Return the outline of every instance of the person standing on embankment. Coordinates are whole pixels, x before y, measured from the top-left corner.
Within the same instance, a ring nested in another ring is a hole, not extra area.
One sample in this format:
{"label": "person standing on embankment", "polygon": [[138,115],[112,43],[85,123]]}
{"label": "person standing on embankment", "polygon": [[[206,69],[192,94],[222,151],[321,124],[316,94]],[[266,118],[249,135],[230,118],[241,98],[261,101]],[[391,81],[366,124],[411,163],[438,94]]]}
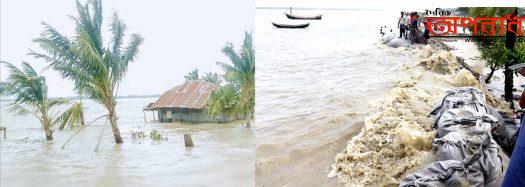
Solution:
{"label": "person standing on embankment", "polygon": [[398,38],[402,38],[404,35],[406,39],[406,25],[409,23],[406,23],[405,15],[404,12],[401,12],[401,15],[399,19],[398,20],[398,27],[400,31],[400,34]]}

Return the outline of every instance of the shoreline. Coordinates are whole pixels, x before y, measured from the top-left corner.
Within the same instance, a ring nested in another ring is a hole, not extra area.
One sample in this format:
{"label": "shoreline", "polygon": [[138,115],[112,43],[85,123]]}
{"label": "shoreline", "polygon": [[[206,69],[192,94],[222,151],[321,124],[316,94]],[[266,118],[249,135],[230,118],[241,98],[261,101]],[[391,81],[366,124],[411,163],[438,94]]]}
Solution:
{"label": "shoreline", "polygon": [[[410,76],[397,80],[394,85],[383,98],[375,101],[370,106],[374,109],[366,116],[365,123],[360,132],[349,140],[346,148],[335,157],[335,162],[328,176],[335,178],[342,184],[346,186],[355,185],[398,185],[403,178],[434,160],[434,154],[432,148],[432,142],[435,132],[432,128],[433,117],[426,117],[446,91],[454,87],[475,87],[483,91],[487,96],[487,103],[499,110],[508,110],[508,106],[490,92],[482,79],[484,64],[468,64],[464,58],[459,56],[458,49],[450,44],[437,40],[433,40],[427,46],[413,45],[408,48],[400,47],[399,52],[410,53],[420,60],[417,64],[402,63],[399,69],[408,73]],[[476,46],[465,45],[461,47],[471,48]]]}

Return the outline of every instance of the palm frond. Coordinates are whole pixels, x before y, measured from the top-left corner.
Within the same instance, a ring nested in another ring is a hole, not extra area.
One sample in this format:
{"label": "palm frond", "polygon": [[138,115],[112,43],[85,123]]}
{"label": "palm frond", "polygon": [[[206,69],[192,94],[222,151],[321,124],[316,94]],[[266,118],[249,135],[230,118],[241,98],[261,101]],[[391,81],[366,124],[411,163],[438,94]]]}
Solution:
{"label": "palm frond", "polygon": [[196,68],[190,72],[186,75],[184,77],[186,81],[190,80],[194,80],[199,79],[199,76],[198,69]]}
{"label": "palm frond", "polygon": [[246,116],[250,116],[253,111],[255,100],[255,59],[252,41],[251,33],[245,32],[245,37],[242,48],[239,52],[236,52],[232,43],[228,43],[222,48],[222,52],[229,58],[232,64],[217,62],[217,64],[223,68],[225,72],[225,79],[228,84],[224,87],[212,93],[206,105],[211,114],[216,114],[220,111],[232,111],[228,108],[235,106],[233,111],[240,112]]}
{"label": "palm frond", "polygon": [[123,39],[125,35],[124,33],[126,29],[126,25],[119,19],[117,12],[114,12],[113,17],[112,23],[110,25],[110,30],[112,33],[113,34],[111,42],[112,42],[112,53],[116,55],[116,56],[120,56],[121,46],[123,42]]}
{"label": "palm frond", "polygon": [[24,72],[27,76],[33,76],[33,77],[37,76],[37,72],[26,62],[22,61],[22,68]]}
{"label": "palm frond", "polygon": [[83,125],[85,124],[84,119],[84,107],[82,102],[75,102],[71,104],[73,105],[69,108],[53,121],[53,124],[59,124],[59,130],[63,130],[67,124],[71,128],[78,125]]}
{"label": "palm frond", "polygon": [[121,81],[122,79],[125,75],[126,74],[129,63],[134,61],[139,52],[139,47],[143,42],[144,40],[140,35],[136,34],[132,34],[128,45],[120,57],[121,58],[115,62],[117,63],[112,66],[115,70],[113,71],[112,76],[114,77],[114,81],[117,82]]}
{"label": "palm frond", "polygon": [[14,102],[7,105],[7,111],[15,115],[26,116],[30,114],[39,119],[40,121],[41,119],[41,118],[37,113],[36,109],[27,108],[29,107],[27,106],[23,106],[23,105],[19,103]]}
{"label": "palm frond", "polygon": [[70,101],[66,99],[60,98],[58,99],[48,99],[45,104],[47,105],[45,106],[47,110],[50,110],[55,107],[58,106],[64,105],[70,103]]}
{"label": "palm frond", "polygon": [[[2,84],[2,94],[6,96],[14,96],[15,102],[22,103],[34,106],[42,104],[47,96],[47,88],[45,78],[37,75],[33,68],[27,63],[23,63],[24,72],[17,67],[7,62],[1,62],[6,65],[10,73],[5,83]],[[28,74],[24,73],[25,70]]]}

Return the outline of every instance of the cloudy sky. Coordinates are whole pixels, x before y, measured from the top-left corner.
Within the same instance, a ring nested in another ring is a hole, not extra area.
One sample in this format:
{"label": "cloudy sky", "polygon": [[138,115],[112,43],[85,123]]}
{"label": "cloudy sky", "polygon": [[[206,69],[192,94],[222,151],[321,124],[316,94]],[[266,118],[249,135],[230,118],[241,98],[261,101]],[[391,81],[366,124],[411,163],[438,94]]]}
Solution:
{"label": "cloudy sky", "polygon": [[[223,72],[216,64],[217,61],[228,61],[220,51],[226,42],[233,42],[236,46],[240,45],[244,36],[244,31],[253,31],[254,12],[254,0],[232,0],[210,1],[197,0],[187,1],[158,0],[154,1],[126,0],[103,0],[105,41],[109,41],[107,26],[114,11],[118,11],[120,18],[128,25],[127,36],[133,33],[140,33],[145,39],[136,62],[129,66],[128,73],[119,88],[119,95],[150,94],[159,94],[184,81],[184,75],[196,67],[202,72],[206,71]],[[36,69],[41,70],[45,65],[44,61],[36,60],[26,55],[29,49],[40,50],[31,40],[39,36],[43,29],[40,23],[44,21],[50,24],[66,35],[72,36],[74,29],[73,21],[67,15],[76,15],[75,0],[36,1],[32,0],[1,0],[0,59],[19,65],[21,61],[26,61],[32,64]],[[57,73],[47,69],[43,74],[47,79],[50,97],[76,95],[72,88],[72,83],[68,80],[61,79]],[[5,80],[7,71],[2,66],[0,80]]]}

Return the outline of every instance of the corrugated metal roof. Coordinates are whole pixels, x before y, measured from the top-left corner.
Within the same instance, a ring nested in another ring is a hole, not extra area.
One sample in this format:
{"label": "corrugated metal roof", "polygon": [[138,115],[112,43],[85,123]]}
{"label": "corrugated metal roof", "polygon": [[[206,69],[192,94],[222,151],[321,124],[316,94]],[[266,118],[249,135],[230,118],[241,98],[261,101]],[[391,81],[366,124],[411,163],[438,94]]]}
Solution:
{"label": "corrugated metal roof", "polygon": [[168,91],[163,94],[149,109],[166,108],[184,108],[199,109],[203,109],[206,101],[212,91],[219,89],[221,86],[217,84],[206,82],[203,80],[190,80],[181,85],[179,85]]}

